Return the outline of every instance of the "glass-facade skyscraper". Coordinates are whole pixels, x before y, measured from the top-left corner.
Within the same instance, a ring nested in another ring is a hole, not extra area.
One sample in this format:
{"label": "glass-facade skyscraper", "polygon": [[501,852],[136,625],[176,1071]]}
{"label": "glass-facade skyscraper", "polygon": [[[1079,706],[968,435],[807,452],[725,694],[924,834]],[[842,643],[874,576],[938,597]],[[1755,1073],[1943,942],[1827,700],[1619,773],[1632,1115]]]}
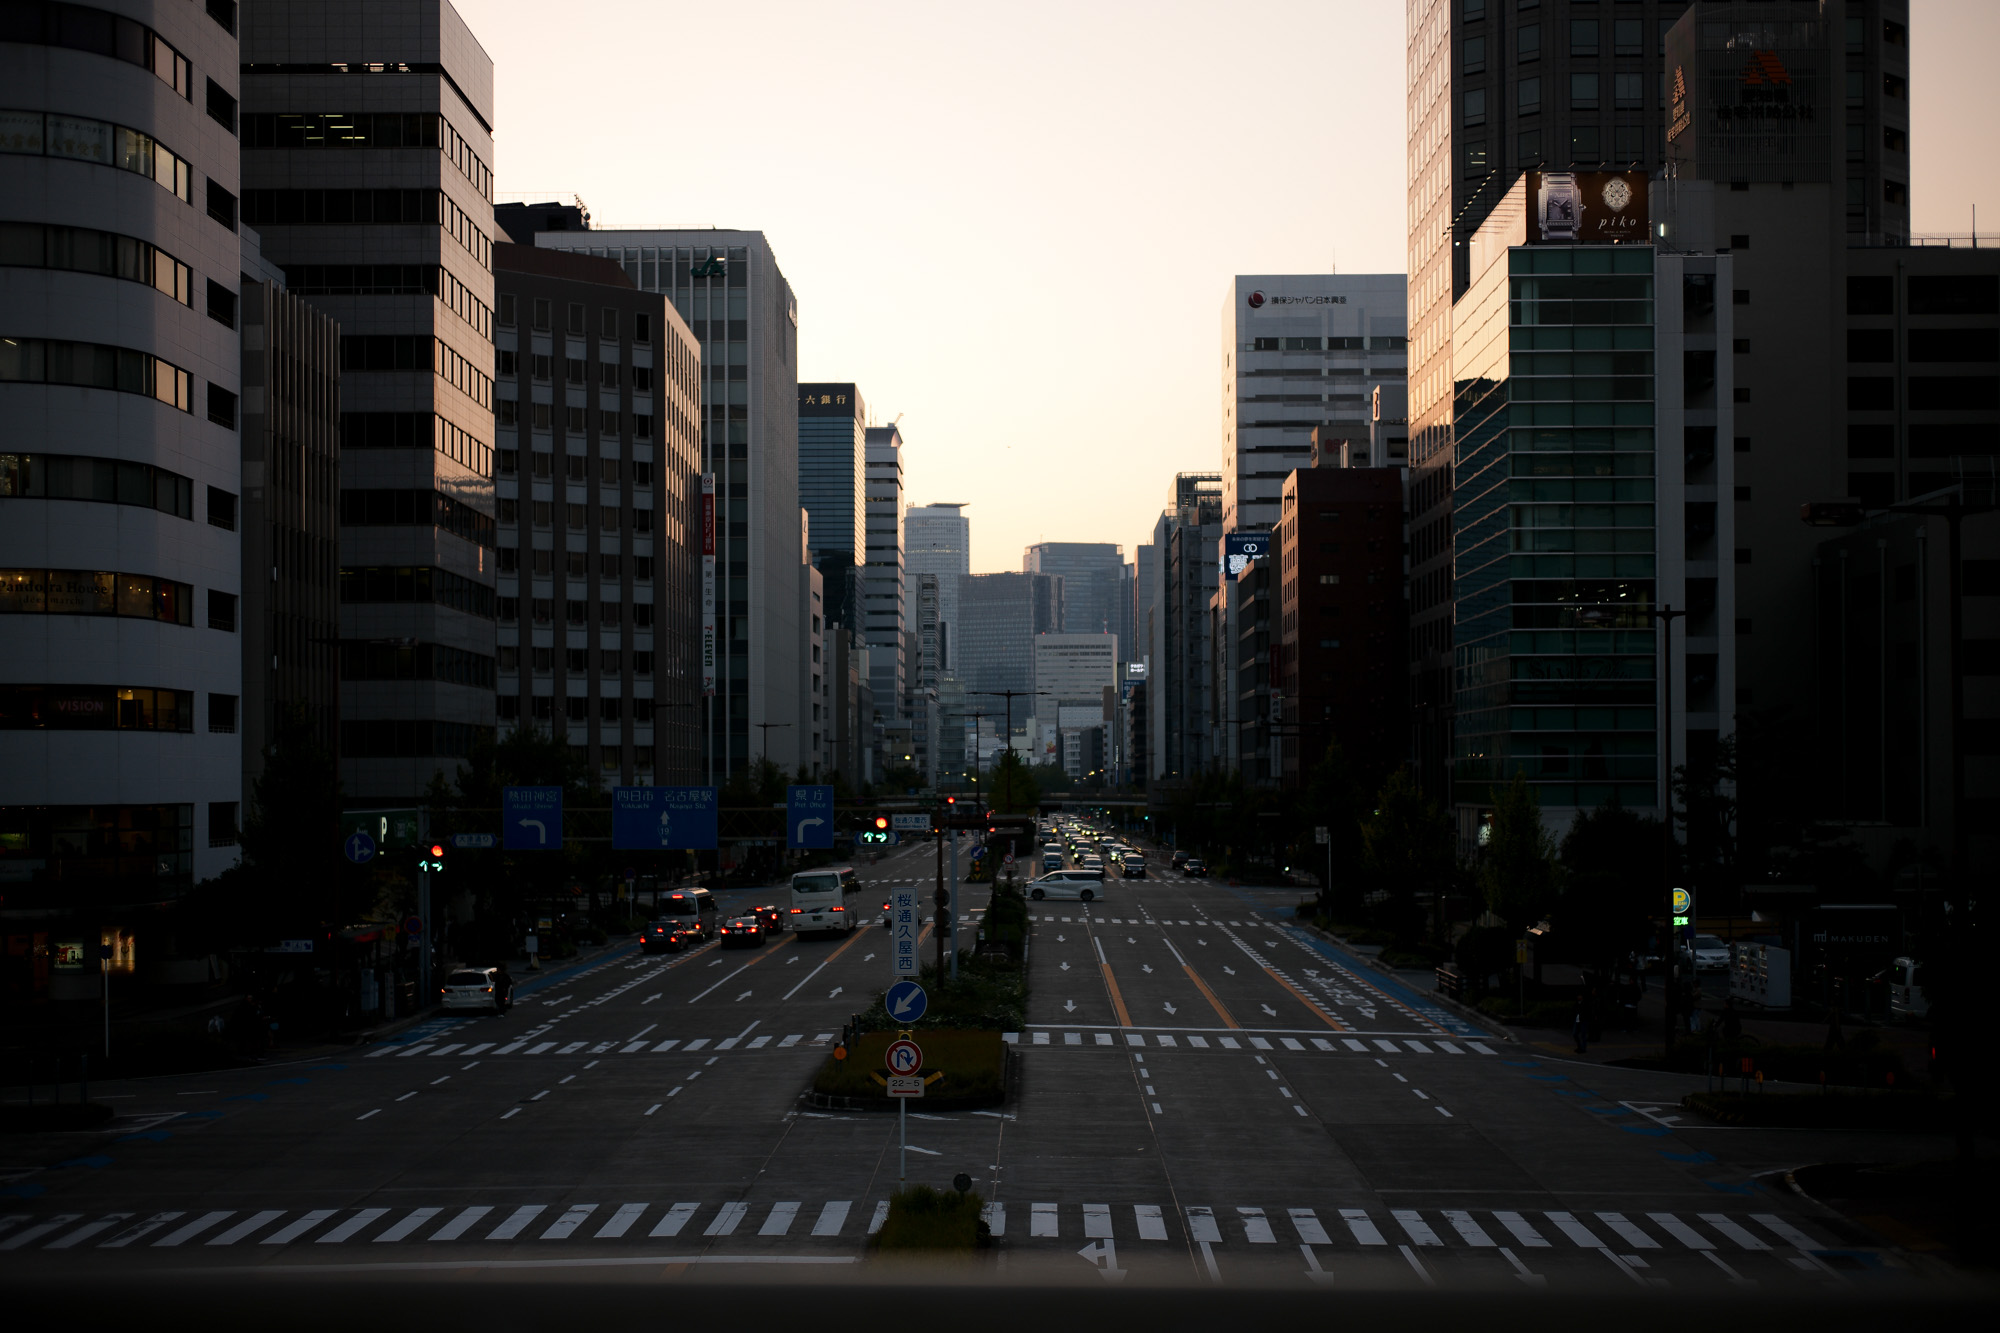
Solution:
{"label": "glass-facade skyscraper", "polygon": [[859,573],[866,565],[865,479],[866,423],[864,402],[853,383],[804,383],[799,386],[799,498],[809,517],[807,538],[811,562],[823,573],[826,620],[858,630]]}
{"label": "glass-facade skyscraper", "polygon": [[916,594],[916,580],[925,573],[938,576],[939,615],[943,670],[954,670],[959,660],[955,642],[959,613],[959,579],[970,572],[969,521],[961,512],[967,505],[956,503],[938,503],[908,507],[904,517],[904,564],[907,583],[906,602],[913,605]]}

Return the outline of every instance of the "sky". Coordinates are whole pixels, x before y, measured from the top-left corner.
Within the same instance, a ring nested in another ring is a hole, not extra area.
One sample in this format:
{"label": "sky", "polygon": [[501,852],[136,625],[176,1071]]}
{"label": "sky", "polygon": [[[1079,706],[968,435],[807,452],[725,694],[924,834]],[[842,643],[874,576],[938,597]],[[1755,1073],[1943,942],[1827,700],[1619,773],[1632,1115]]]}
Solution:
{"label": "sky", "polygon": [[[1150,534],[1176,471],[1220,469],[1222,302],[1234,273],[1402,272],[1405,266],[1404,21],[1400,0],[1235,0],[1218,3],[1017,0],[953,5],[742,0],[722,10],[638,0],[569,0],[554,23],[547,0],[454,0],[496,64],[496,192],[502,201],[582,197],[598,226],[720,226],[764,230],[799,301],[801,380],[854,381],[878,424],[901,418],[908,502],[968,502],[974,571],[1019,570],[1025,546],[1041,540],[1119,542],[1128,557]],[[2000,85],[1983,66],[2000,40],[2000,0],[1912,0],[1913,230],[1969,234],[1973,205],[2000,244],[2000,180],[1990,136],[2000,114]]]}

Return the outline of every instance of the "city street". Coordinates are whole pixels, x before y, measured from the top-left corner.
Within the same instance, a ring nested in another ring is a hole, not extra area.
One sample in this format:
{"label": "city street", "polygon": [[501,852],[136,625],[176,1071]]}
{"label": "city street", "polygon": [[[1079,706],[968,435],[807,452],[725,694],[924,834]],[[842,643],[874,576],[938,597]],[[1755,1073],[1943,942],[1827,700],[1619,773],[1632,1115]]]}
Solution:
{"label": "city street", "polygon": [[[1831,1291],[1928,1280],[1898,1255],[1874,1248],[1770,1174],[1841,1151],[1813,1135],[1722,1130],[1681,1120],[1678,1098],[1700,1081],[1529,1056],[1286,921],[1297,890],[1253,890],[1159,871],[1148,881],[1108,880],[1097,903],[1031,903],[1031,1019],[1012,1041],[1018,1093],[998,1110],[910,1116],[909,1179],[943,1185],[963,1171],[986,1198],[1000,1263],[1059,1280],[1385,1287]],[[897,1183],[896,1118],[805,1110],[799,1098],[848,1014],[867,1007],[889,974],[883,932],[873,925],[839,941],[782,936],[762,949],[643,957],[630,945],[523,981],[511,1015],[430,1019],[383,1043],[325,1058],[94,1088],[120,1115],[109,1133],[9,1138],[0,1195],[0,1273],[249,1270],[314,1273],[605,1264],[796,1265],[824,1275],[857,1265]],[[918,844],[863,868],[865,919],[896,880],[933,884],[935,850]],[[767,888],[727,894],[724,909],[783,898]],[[965,891],[969,933],[987,893]]]}

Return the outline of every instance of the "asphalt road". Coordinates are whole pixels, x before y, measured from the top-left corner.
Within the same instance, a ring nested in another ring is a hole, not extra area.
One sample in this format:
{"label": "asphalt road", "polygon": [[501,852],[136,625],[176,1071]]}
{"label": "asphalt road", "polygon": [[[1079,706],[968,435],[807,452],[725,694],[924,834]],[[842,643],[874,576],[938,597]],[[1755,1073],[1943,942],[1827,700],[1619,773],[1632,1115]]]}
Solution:
{"label": "asphalt road", "polygon": [[[1533,1058],[1285,921],[1297,891],[1246,889],[1159,872],[1148,882],[1107,881],[1100,902],[1032,904],[1030,1020],[1014,1040],[1020,1094],[999,1111],[909,1116],[909,1178],[942,1185],[963,1170],[988,1200],[999,1265],[1057,1280],[1429,1289],[1748,1293],[1927,1290],[1935,1275],[1861,1239],[1771,1173],[1856,1150],[1854,1138],[1717,1129],[1681,1120],[1676,1103],[1699,1080]],[[889,978],[883,931],[873,925],[839,941],[781,938],[761,949],[643,957],[630,947],[525,981],[510,1016],[440,1019],[336,1058],[105,1086],[120,1119],[106,1134],[12,1137],[0,1149],[0,1273],[301,1272],[311,1275],[637,1265],[738,1280],[755,1264],[827,1276],[853,1272],[899,1176],[895,1117],[806,1111],[798,1099],[847,1015],[866,1006]],[[935,851],[918,845],[861,870],[871,896],[899,878],[931,886]],[[774,896],[762,889],[729,896],[724,911]],[[967,889],[969,927],[986,895]]]}

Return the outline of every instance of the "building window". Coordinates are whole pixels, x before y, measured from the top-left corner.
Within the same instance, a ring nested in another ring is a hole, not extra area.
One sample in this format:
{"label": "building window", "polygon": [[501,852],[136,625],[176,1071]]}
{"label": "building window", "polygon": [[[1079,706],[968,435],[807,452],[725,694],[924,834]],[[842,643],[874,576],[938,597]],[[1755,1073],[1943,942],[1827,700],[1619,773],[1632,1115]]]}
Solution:
{"label": "building window", "polygon": [[232,289],[212,280],[207,280],[207,312],[209,317],[232,329],[236,328],[238,296]]}
{"label": "building window", "polygon": [[1643,30],[1642,21],[1635,19],[1618,19],[1613,21],[1614,33],[1614,56],[1643,56]]}
{"label": "building window", "polygon": [[238,497],[234,494],[210,485],[207,489],[207,518],[210,525],[230,531],[235,531],[237,526],[237,509]]}
{"label": "building window", "polygon": [[635,675],[642,676],[650,676],[653,671],[653,653],[649,651],[634,651],[633,656],[633,670]]}
{"label": "building window", "polygon": [[214,423],[233,430],[237,423],[237,394],[212,383],[207,388],[208,418]]}
{"label": "building window", "polygon": [[569,384],[583,387],[586,381],[586,362],[579,358],[566,358],[566,377]]}
{"label": "building window", "polygon": [[606,389],[615,389],[619,387],[619,382],[621,367],[618,362],[600,362],[600,376],[599,387]]}
{"label": "building window", "polygon": [[642,345],[651,343],[650,322],[650,315],[646,313],[636,313],[634,319],[634,342]]}
{"label": "building window", "polygon": [[653,415],[649,413],[634,413],[632,420],[632,433],[634,438],[638,440],[648,440],[652,438],[653,432]]}
{"label": "building window", "polygon": [[619,332],[619,312],[614,308],[606,308],[601,311],[601,337],[615,339]]}
{"label": "building window", "polygon": [[581,437],[585,432],[586,409],[579,406],[570,406],[565,408],[566,434]]}
{"label": "building window", "polygon": [[235,195],[224,188],[211,178],[206,183],[206,203],[209,216],[231,230],[237,230],[237,200]]}
{"label": "building window", "polygon": [[616,437],[620,430],[620,412],[613,410],[601,411],[600,424],[600,434],[609,437]]}
{"label": "building window", "polygon": [[[546,298],[535,298],[533,304],[533,329],[537,331],[548,331],[550,327],[551,309],[550,301]],[[546,373],[542,373],[537,378],[547,378]]]}
{"label": "building window", "polygon": [[1486,40],[1484,35],[1466,38],[1462,44],[1462,72],[1467,75],[1484,72],[1486,62]]}
{"label": "building window", "polygon": [[1614,100],[1617,107],[1627,109],[1643,107],[1643,75],[1635,72],[1621,72],[1614,75]]}
{"label": "building window", "polygon": [[1908,204],[1907,186],[1902,182],[1891,179],[1884,179],[1884,203],[1896,206],[1904,206]]}
{"label": "building window", "polygon": [[1517,32],[1517,55],[1520,62],[1538,61],[1541,51],[1541,29],[1539,24],[1524,24]]}
{"label": "building window", "polygon": [[0,498],[37,498],[78,500],[134,505],[193,520],[192,479],[141,463],[84,456],[17,453],[0,453]]}
{"label": "building window", "polygon": [[1601,159],[1601,149],[1600,132],[1598,126],[1586,125],[1573,127],[1571,135],[1571,160],[1578,162],[1593,162]]}
{"label": "building window", "polygon": [[1599,108],[1599,76],[1595,73],[1572,73],[1569,77],[1569,101],[1572,110],[1593,110]]}
{"label": "building window", "polygon": [[585,309],[581,303],[569,303],[567,313],[568,317],[566,327],[568,333],[581,336],[585,333]]}
{"label": "building window", "polygon": [[1474,177],[1483,176],[1488,171],[1488,157],[1486,144],[1482,141],[1467,144],[1465,149],[1464,170],[1466,175]]}
{"label": "building window", "polygon": [[1476,88],[1466,91],[1463,95],[1463,123],[1467,126],[1483,125],[1486,120],[1486,89]]}
{"label": "building window", "polygon": [[1569,26],[1569,54],[1573,57],[1599,55],[1599,22],[1595,19],[1571,19]]}
{"label": "building window", "polygon": [[1517,86],[1517,110],[1520,115],[1535,114],[1541,110],[1542,82],[1540,76],[1519,79]]}
{"label": "building window", "polygon": [[1622,125],[1615,126],[1615,156],[1619,161],[1636,162],[1644,155],[1643,139],[1644,133],[1644,125]]}
{"label": "building window", "polygon": [[209,846],[214,847],[236,846],[239,838],[238,821],[238,802],[214,802],[209,804]]}
{"label": "building window", "polygon": [[501,293],[499,297],[499,326],[510,328],[515,327],[516,321],[516,296],[511,293]]}
{"label": "building window", "polygon": [[212,693],[208,696],[209,704],[209,731],[216,733],[233,733],[237,731],[238,696]]}
{"label": "building window", "polygon": [[227,129],[230,133],[235,134],[237,129],[237,99],[220,86],[213,78],[206,80],[206,109],[209,116]]}
{"label": "building window", "polygon": [[192,166],[147,134],[110,123],[59,115],[49,118],[38,112],[8,112],[5,135],[0,135],[0,153],[58,157],[127,170],[150,178],[186,203],[193,203]]}
{"label": "building window", "polygon": [[237,595],[211,589],[208,592],[208,622],[210,628],[232,633],[236,631],[237,617]]}
{"label": "building window", "polygon": [[106,389],[145,395],[183,411],[192,412],[192,375],[172,364],[143,352],[98,344],[26,338],[0,339],[0,383],[42,383]]}

